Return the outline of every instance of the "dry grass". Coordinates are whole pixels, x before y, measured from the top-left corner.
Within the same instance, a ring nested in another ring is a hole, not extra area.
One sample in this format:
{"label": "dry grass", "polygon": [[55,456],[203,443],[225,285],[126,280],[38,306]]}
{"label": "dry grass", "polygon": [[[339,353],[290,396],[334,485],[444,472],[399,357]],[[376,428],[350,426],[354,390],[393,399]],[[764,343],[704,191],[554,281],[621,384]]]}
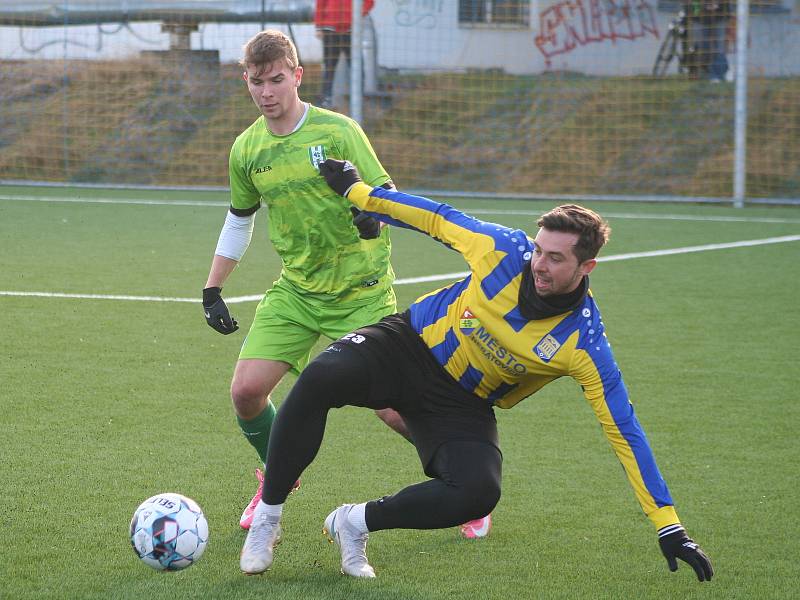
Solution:
{"label": "dry grass", "polygon": [[[364,125],[385,166],[400,186],[510,192],[730,195],[733,163],[733,87],[683,79],[591,78],[565,73],[519,78],[490,70],[472,73],[402,76],[391,79],[389,99],[366,99]],[[233,140],[257,115],[233,65],[221,65],[218,70],[186,69],[185,65],[144,58],[125,62],[0,62],[0,179],[176,185],[227,185],[227,153]],[[748,138],[748,193],[752,196],[797,196],[800,192],[800,79],[754,79],[751,83]],[[318,65],[308,67],[302,92],[312,100],[320,82]]]}

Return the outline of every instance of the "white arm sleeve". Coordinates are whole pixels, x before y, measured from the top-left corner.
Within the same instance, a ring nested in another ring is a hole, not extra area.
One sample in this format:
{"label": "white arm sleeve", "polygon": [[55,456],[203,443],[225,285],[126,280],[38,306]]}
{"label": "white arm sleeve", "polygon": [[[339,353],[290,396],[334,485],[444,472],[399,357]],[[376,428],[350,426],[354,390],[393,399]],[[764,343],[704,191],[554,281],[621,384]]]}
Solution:
{"label": "white arm sleeve", "polygon": [[255,213],[244,217],[236,216],[229,211],[219,237],[216,249],[214,254],[238,261],[242,258],[250,243],[254,225],[255,217]]}

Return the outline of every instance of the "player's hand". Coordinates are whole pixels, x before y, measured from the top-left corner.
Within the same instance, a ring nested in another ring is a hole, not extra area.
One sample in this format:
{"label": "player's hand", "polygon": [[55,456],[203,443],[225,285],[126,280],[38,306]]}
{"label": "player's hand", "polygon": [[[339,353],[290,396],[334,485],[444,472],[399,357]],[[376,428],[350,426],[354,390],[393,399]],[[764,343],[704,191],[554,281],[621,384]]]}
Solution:
{"label": "player's hand", "polygon": [[688,537],[683,527],[679,524],[675,524],[659,529],[659,542],[661,550],[667,561],[670,571],[675,572],[678,567],[677,559],[680,559],[688,564],[694,569],[699,581],[710,581],[713,575],[713,568],[709,559],[701,549],[692,539]]}
{"label": "player's hand", "polygon": [[374,218],[354,207],[351,207],[351,211],[353,215],[353,223],[357,228],[359,232],[359,237],[366,240],[374,239],[380,236],[381,231],[380,222]]}
{"label": "player's hand", "polygon": [[238,330],[238,322],[231,317],[229,310],[221,295],[221,288],[217,287],[210,287],[203,290],[203,303],[204,314],[208,325],[220,333],[227,335]]}
{"label": "player's hand", "polygon": [[320,173],[325,179],[328,185],[337,193],[346,197],[351,187],[362,180],[355,166],[348,161],[344,161],[333,159],[328,159],[320,164],[319,169]]}

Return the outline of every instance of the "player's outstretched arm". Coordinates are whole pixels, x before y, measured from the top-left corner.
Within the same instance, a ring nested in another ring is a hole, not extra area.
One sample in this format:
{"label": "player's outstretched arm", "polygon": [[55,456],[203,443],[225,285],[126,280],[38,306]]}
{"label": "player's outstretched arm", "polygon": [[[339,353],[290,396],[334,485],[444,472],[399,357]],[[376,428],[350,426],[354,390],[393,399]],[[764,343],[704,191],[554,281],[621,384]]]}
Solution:
{"label": "player's outstretched arm", "polygon": [[363,181],[355,166],[348,161],[343,161],[332,159],[328,159],[320,164],[319,171],[326,181],[329,187],[335,192],[345,197],[354,185]]}
{"label": "player's outstretched arm", "polygon": [[678,569],[677,559],[684,561],[693,568],[699,581],[710,581],[713,575],[713,568],[709,559],[696,542],[689,538],[682,524],[678,523],[661,528],[658,532],[661,550],[667,561],[669,569],[673,572]]}
{"label": "player's outstretched arm", "polygon": [[[344,197],[356,183],[363,182],[356,168],[348,161],[337,161],[330,159],[323,162],[320,166],[320,173],[325,179],[331,189]],[[373,239],[380,236],[381,226],[379,221],[355,207],[350,207],[353,215],[353,223],[359,231],[359,236],[363,239]]]}

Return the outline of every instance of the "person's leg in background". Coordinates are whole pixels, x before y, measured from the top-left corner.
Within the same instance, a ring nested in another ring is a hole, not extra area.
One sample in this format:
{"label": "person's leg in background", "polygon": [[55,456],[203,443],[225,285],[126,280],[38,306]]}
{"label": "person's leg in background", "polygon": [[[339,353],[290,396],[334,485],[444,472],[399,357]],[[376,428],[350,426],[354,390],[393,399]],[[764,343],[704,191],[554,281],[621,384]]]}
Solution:
{"label": "person's leg in background", "polygon": [[322,29],[322,35],[323,57],[323,78],[319,105],[323,108],[332,108],[333,104],[333,87],[335,72],[339,57],[340,51],[339,43],[338,39],[340,34],[330,29]]}

